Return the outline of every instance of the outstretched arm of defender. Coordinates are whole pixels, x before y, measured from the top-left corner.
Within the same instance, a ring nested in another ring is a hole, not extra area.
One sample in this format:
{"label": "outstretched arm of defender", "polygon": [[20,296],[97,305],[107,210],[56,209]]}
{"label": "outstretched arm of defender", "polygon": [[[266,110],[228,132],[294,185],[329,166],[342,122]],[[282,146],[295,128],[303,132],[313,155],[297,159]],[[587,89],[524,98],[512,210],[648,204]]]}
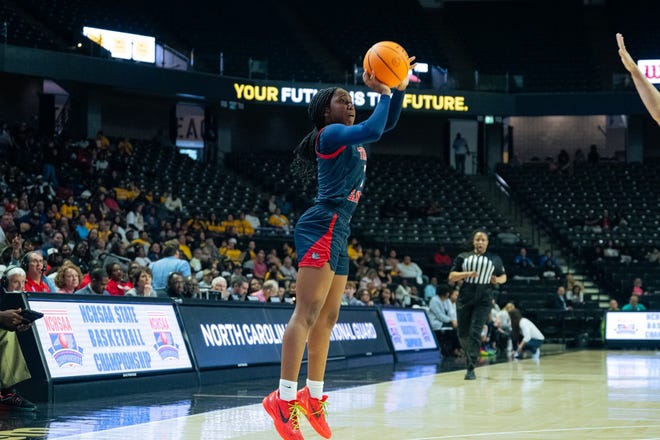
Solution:
{"label": "outstretched arm of defender", "polygon": [[636,64],[628,52],[625,47],[623,35],[617,32],[616,37],[619,49],[618,52],[621,58],[623,64],[626,69],[630,73],[638,93],[642,101],[650,114],[659,126],[660,124],[660,93],[656,88],[645,76],[638,68]]}

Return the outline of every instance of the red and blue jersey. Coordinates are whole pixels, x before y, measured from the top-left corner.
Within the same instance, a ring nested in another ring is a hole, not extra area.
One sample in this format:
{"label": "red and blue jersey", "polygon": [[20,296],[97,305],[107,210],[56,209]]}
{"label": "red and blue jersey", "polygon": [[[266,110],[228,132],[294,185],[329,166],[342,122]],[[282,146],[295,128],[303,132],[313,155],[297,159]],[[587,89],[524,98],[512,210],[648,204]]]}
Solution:
{"label": "red and blue jersey", "polygon": [[378,141],[384,132],[391,130],[396,124],[400,115],[404,92],[394,91],[392,96],[382,95],[372,114],[367,120],[352,126],[341,124],[331,124],[323,128],[319,133],[316,143],[316,151],[318,166],[318,194],[315,200],[316,204],[328,206],[339,213],[350,218],[355,210],[361,196],[366,176],[367,153],[364,144]]}

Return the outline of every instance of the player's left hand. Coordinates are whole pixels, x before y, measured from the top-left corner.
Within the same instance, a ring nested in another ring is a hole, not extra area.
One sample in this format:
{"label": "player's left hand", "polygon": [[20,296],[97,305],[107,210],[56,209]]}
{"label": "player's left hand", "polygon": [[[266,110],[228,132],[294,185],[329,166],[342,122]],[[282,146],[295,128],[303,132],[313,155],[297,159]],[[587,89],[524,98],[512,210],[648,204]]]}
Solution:
{"label": "player's left hand", "polygon": [[622,63],[627,70],[632,73],[638,68],[636,64],[628,52],[625,46],[623,35],[617,32],[616,37],[619,49],[618,52],[621,58]]}

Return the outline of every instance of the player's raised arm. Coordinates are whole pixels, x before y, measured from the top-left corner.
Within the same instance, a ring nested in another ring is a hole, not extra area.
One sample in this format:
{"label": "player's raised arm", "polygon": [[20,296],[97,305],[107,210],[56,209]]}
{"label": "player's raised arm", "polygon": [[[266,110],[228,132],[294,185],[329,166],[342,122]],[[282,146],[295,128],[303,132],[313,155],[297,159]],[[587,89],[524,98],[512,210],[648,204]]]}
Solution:
{"label": "player's raised arm", "polygon": [[650,114],[659,126],[660,124],[660,93],[656,88],[638,68],[625,46],[623,35],[617,32],[616,37],[619,49],[618,52],[621,58],[622,63],[626,69],[630,73],[638,93],[642,101]]}

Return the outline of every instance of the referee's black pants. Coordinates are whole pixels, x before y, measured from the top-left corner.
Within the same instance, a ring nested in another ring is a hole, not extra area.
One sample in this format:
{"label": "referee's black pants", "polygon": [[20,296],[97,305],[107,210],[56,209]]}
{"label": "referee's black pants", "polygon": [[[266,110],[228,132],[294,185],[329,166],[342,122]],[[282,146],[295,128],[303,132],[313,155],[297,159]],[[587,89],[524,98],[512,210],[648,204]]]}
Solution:
{"label": "referee's black pants", "polygon": [[467,368],[472,370],[477,365],[479,357],[481,344],[481,336],[483,327],[487,322],[492,304],[492,291],[490,285],[465,284],[461,287],[457,302],[458,337],[465,353]]}

